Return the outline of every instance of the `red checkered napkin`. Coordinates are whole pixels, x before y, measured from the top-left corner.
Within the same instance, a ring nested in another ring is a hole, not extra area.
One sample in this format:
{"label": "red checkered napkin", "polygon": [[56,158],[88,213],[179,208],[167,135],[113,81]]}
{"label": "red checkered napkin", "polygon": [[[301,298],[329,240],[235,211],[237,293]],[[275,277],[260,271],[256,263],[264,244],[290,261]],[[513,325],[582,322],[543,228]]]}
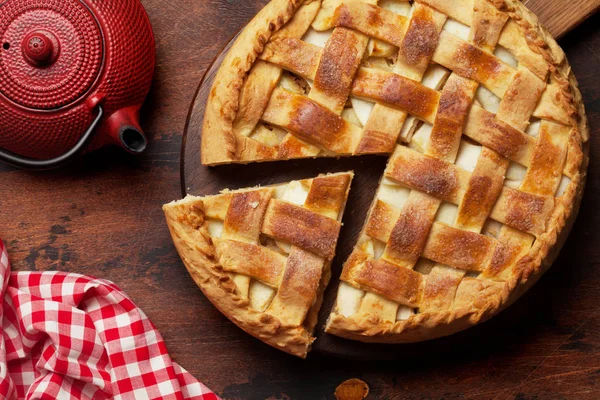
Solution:
{"label": "red checkered napkin", "polygon": [[0,239],[0,281],[2,285],[0,293],[0,322],[1,326],[0,345],[0,399],[165,399],[190,399],[211,400],[219,398],[170,358],[161,336],[146,315],[113,283],[80,275],[55,272],[11,272],[5,247]]}

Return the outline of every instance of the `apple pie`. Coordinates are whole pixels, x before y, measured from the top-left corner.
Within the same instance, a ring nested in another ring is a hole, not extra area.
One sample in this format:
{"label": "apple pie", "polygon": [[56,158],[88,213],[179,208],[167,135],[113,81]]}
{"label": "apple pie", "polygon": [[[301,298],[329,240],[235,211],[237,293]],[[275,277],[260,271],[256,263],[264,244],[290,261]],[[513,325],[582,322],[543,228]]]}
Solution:
{"label": "apple pie", "polygon": [[[355,340],[378,342],[416,342],[450,334],[493,316],[525,292],[553,262],[574,220],[582,194],[587,166],[588,128],[581,95],[563,51],[530,11],[516,0],[272,0],[240,34],[218,71],[208,100],[202,134],[202,161],[204,165],[375,154],[390,158],[354,251],[344,264],[335,304],[326,325],[326,332]],[[272,329],[271,321],[280,315],[257,321],[249,331]],[[311,336],[306,332],[293,352],[301,354]],[[192,248],[185,247],[184,260],[193,258]],[[296,327],[301,315],[289,311]],[[275,281],[260,281],[262,285],[278,286]],[[310,330],[316,324],[309,312]],[[189,207],[190,199],[176,207]],[[340,196],[332,204],[344,203]]]}

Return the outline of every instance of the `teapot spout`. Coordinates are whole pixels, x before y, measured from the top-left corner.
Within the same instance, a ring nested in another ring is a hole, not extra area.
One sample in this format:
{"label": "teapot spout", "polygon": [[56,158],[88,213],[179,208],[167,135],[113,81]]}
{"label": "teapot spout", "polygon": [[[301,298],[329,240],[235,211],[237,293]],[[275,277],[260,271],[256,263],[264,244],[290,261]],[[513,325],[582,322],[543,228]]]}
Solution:
{"label": "teapot spout", "polygon": [[119,145],[127,151],[134,154],[139,154],[145,151],[148,143],[145,135],[139,125],[139,107],[129,107],[117,111],[110,116],[107,121],[107,133],[113,143]]}

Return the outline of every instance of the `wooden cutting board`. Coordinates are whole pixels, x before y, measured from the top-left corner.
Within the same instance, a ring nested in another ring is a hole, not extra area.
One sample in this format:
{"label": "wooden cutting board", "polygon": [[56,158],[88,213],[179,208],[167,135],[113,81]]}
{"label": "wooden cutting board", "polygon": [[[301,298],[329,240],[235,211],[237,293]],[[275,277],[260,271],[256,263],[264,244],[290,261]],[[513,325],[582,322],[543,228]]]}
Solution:
{"label": "wooden cutting board", "polygon": [[[421,354],[436,352],[449,346],[468,348],[481,334],[483,327],[477,326],[449,337],[426,342],[407,345],[390,345],[368,344],[342,339],[323,333],[322,327],[333,305],[343,261],[348,257],[361,230],[378,183],[386,164],[386,156],[366,156],[335,159],[316,159],[259,163],[244,165],[228,165],[210,168],[200,165],[200,139],[206,101],[216,73],[225,55],[235,41],[234,36],[209,67],[199,86],[195,99],[190,109],[183,139],[181,165],[182,194],[205,195],[217,193],[225,188],[233,189],[286,182],[291,180],[314,177],[321,173],[354,170],[356,174],[348,202],[336,257],[332,266],[332,280],[326,292],[325,299],[320,315],[321,325],[316,333],[317,337],[312,349],[324,353],[352,359],[391,359],[405,357],[415,357]],[[525,4],[538,14],[542,23],[557,38],[568,32],[600,8],[600,0],[524,0]]]}
{"label": "wooden cutting board", "polygon": [[600,7],[600,0],[524,0],[523,3],[538,16],[543,25],[547,28],[554,37],[558,39],[578,25],[597,11]]}

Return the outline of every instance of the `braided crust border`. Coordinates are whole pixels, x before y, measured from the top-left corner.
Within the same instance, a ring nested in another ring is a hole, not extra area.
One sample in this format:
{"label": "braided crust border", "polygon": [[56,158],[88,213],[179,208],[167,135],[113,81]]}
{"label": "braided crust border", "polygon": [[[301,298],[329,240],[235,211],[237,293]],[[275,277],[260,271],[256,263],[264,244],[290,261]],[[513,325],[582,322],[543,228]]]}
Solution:
{"label": "braided crust border", "polygon": [[[548,222],[549,230],[538,237],[528,255],[524,256],[513,269],[513,275],[505,283],[500,294],[483,283],[470,305],[446,312],[417,314],[405,321],[399,321],[393,324],[365,319],[361,321],[332,314],[327,324],[326,332],[343,337],[366,342],[407,343],[427,340],[449,335],[489,319],[511,304],[530,288],[552,264],[567,238],[576,217],[584,190],[588,158],[589,129],[581,93],[564,53],[548,31],[540,25],[537,16],[516,0],[486,0],[505,13],[520,25],[530,48],[543,55],[550,67],[550,75],[561,87],[561,101],[575,128],[569,139],[566,168],[570,175],[571,182],[560,199],[556,201],[554,211]],[[302,2],[301,0],[271,0],[244,29],[225,58],[217,74],[207,104],[202,137],[202,162],[214,164],[232,163],[244,149],[244,138],[238,138],[233,131],[233,122],[237,112],[240,94],[244,79],[271,36],[291,18]],[[226,315],[232,315],[235,323],[247,332],[276,347],[304,358],[313,339],[304,333],[280,327],[277,321],[260,319],[265,315],[250,309],[241,312],[243,300],[232,295],[232,285],[227,276],[215,270],[215,264],[187,244],[181,237],[181,228],[170,226],[173,240],[192,277],[209,298],[224,300],[215,306]]]}

